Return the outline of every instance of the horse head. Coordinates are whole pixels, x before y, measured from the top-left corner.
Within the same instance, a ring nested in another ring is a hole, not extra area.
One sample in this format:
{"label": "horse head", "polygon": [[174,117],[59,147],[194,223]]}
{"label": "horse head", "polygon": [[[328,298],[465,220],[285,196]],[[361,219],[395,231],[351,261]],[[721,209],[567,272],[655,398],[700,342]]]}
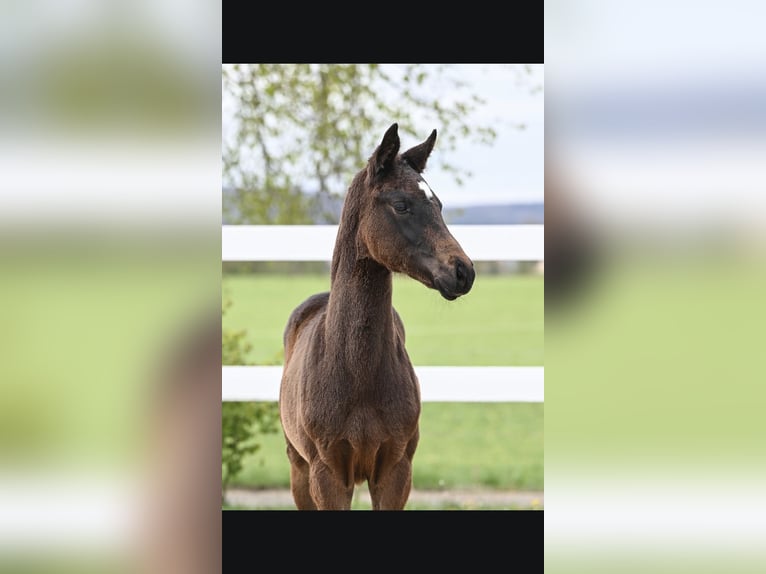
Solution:
{"label": "horse head", "polygon": [[398,126],[395,122],[386,132],[381,142],[368,161],[365,180],[366,185],[365,206],[361,209],[357,238],[357,256],[370,258],[394,272],[404,273],[438,292],[449,301],[469,292],[473,285],[475,274],[473,263],[447,228],[442,216],[442,203],[422,176],[436,140],[436,130],[423,142],[399,154],[400,143]]}

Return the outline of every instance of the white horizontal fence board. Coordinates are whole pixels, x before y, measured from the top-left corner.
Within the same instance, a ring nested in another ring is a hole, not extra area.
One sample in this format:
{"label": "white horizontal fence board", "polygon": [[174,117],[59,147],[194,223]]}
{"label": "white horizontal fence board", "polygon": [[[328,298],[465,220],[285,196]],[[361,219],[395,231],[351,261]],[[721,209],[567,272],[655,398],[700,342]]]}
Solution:
{"label": "white horizontal fence board", "polygon": [[261,226],[241,225],[223,225],[222,230],[222,261],[331,261],[338,226],[318,225],[265,225]]}
{"label": "white horizontal fence board", "polygon": [[[223,225],[222,230],[222,261],[331,261],[338,226],[330,225]],[[544,260],[544,225],[450,225],[450,231],[473,261],[531,260],[538,261]]]}
{"label": "white horizontal fence board", "polygon": [[[544,402],[544,366],[519,367],[495,366],[464,367],[459,366],[416,366],[415,370],[420,383],[422,402]],[[222,401],[278,401],[282,366],[223,366],[222,377]]]}
{"label": "white horizontal fence board", "polygon": [[504,260],[527,261],[544,261],[544,225],[451,225],[448,229],[461,245],[466,254],[474,261],[500,261]]}
{"label": "white horizontal fence board", "polygon": [[283,366],[222,366],[222,401],[278,401],[280,383],[283,370]]}

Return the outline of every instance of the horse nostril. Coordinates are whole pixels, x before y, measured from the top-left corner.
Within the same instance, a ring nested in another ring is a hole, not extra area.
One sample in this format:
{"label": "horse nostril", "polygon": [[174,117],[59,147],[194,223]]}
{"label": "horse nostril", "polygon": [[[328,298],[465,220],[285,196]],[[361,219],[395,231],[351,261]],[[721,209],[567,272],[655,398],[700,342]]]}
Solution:
{"label": "horse nostril", "polygon": [[456,263],[456,277],[458,286],[462,290],[466,285],[467,281],[467,277],[466,268],[462,261],[458,260]]}
{"label": "horse nostril", "polygon": [[474,274],[471,263],[468,267],[462,260],[456,260],[455,267],[456,287],[463,293],[468,292],[472,286]]}

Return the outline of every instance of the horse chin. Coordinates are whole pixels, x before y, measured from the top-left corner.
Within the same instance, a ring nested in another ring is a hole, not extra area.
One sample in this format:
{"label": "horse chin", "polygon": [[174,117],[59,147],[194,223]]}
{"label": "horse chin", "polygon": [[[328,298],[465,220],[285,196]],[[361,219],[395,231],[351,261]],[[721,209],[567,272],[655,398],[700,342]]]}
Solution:
{"label": "horse chin", "polygon": [[459,295],[455,295],[444,291],[443,290],[439,290],[439,291],[443,298],[449,301],[453,301],[459,297]]}
{"label": "horse chin", "polygon": [[404,272],[409,276],[431,289],[437,290],[443,298],[449,301],[453,301],[462,295],[461,293],[456,293],[449,289],[445,284],[445,282],[441,281],[436,277],[427,272],[424,273]]}
{"label": "horse chin", "polygon": [[449,301],[453,301],[458,298],[462,294],[455,293],[449,289],[441,282],[437,279],[434,279],[431,286],[432,288],[437,290],[443,298]]}

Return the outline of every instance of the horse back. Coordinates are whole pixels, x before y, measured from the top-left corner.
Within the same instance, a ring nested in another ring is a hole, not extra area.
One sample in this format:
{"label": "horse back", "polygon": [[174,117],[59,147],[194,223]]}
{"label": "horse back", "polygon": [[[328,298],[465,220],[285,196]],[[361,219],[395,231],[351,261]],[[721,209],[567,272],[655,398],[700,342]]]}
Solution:
{"label": "horse back", "polygon": [[286,327],[283,334],[283,341],[285,352],[285,362],[287,362],[298,334],[303,326],[315,315],[326,307],[329,299],[329,292],[325,292],[313,295],[307,299],[297,307],[293,311],[289,317]]}

